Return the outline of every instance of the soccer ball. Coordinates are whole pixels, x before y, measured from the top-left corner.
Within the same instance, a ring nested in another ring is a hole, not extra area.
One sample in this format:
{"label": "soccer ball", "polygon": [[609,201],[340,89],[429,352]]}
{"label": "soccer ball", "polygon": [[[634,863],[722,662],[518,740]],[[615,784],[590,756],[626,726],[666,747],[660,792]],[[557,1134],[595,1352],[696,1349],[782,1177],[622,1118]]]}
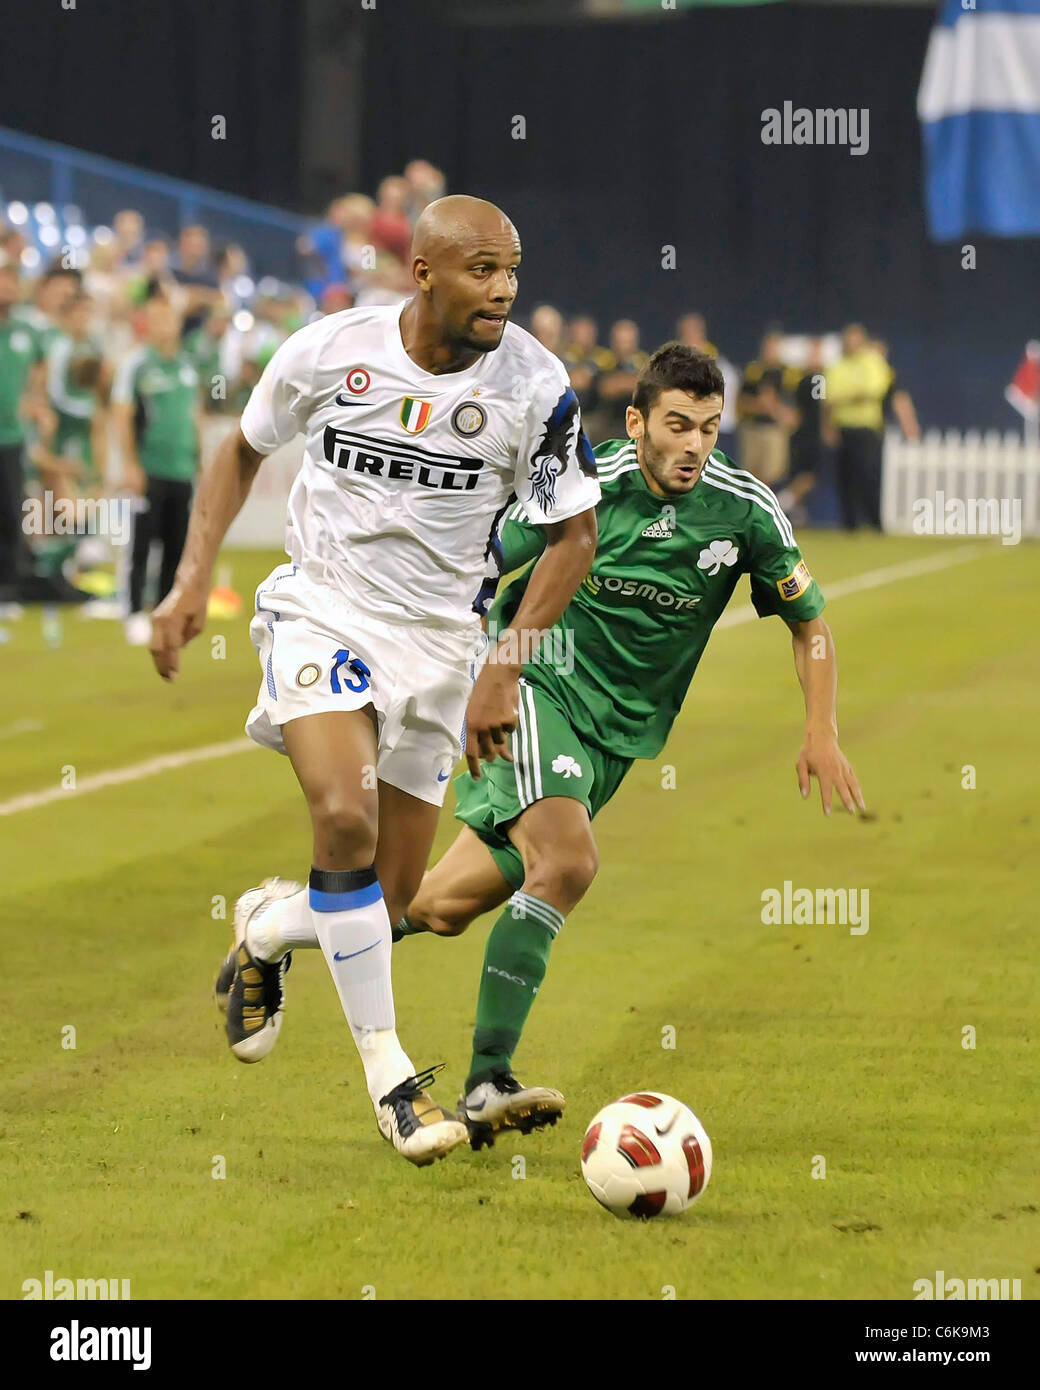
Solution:
{"label": "soccer ball", "polygon": [[701,1196],[711,1176],[713,1148],[706,1132],[693,1111],[669,1095],[646,1091],[630,1094],[602,1108],[586,1129],[581,1152],[582,1175],[596,1200],[618,1217],[648,1218],[681,1213]]}

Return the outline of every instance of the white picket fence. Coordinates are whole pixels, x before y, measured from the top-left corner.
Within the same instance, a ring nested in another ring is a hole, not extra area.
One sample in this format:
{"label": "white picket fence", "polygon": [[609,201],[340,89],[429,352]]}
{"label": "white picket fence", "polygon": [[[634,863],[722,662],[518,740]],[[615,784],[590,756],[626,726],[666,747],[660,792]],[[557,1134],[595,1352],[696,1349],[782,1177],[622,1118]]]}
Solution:
{"label": "white picket fence", "polygon": [[920,515],[922,499],[940,507],[955,498],[965,504],[970,514],[973,505],[984,501],[1017,504],[1023,536],[1040,536],[1040,445],[1024,443],[1021,434],[992,432],[950,432],[928,431],[919,442],[908,441],[895,431],[887,433],[884,445],[882,489],[882,523],[886,533],[913,534],[915,515]]}

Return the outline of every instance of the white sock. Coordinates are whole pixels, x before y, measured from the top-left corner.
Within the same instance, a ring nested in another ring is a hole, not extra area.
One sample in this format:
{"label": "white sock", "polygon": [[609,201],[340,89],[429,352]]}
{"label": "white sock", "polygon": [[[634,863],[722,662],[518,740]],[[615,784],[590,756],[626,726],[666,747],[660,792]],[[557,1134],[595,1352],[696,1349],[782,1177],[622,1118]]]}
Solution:
{"label": "white sock", "polygon": [[388,915],[374,868],[339,872],[312,870],[309,900],[315,933],[328,964],[365,1071],[367,1088],[375,1108],[381,1098],[416,1070],[397,1039],[391,979],[391,929]]}
{"label": "white sock", "polygon": [[316,950],[319,946],[309,901],[309,889],[303,888],[297,893],[285,899],[276,900],[250,921],[246,931],[246,943],[251,955],[266,963],[277,963],[289,950],[311,948]]}

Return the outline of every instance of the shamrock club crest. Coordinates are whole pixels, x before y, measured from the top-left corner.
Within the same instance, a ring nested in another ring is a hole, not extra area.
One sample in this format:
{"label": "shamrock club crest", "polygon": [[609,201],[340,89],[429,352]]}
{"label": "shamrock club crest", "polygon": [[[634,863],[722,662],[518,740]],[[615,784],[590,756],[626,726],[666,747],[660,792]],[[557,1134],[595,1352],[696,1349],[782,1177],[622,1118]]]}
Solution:
{"label": "shamrock club crest", "polygon": [[737,548],[731,540],[717,540],[712,542],[700,552],[697,563],[698,568],[706,570],[709,578],[719,573],[722,565],[731,566],[736,563],[738,556]]}
{"label": "shamrock club crest", "polygon": [[551,770],[569,780],[572,776],[580,778],[582,774],[581,766],[571,755],[561,754],[556,756],[551,765]]}

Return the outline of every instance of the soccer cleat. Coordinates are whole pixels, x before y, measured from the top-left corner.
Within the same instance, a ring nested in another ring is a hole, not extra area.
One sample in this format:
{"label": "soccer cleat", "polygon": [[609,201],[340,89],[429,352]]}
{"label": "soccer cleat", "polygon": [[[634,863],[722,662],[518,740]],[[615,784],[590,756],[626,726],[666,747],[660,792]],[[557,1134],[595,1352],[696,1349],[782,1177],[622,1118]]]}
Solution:
{"label": "soccer cleat", "polygon": [[[262,881],[258,887],[250,890],[237,901],[234,917],[234,927],[235,941],[221,965],[214,987],[214,999],[220,1011],[226,1013],[228,1000],[235,973],[236,953],[237,946],[243,940],[246,927],[257,911],[274,901],[300,891],[301,885],[293,881],[272,877]],[[291,953],[288,954],[285,974],[291,966]]]}
{"label": "soccer cleat", "polygon": [[235,942],[218,975],[214,991],[217,1003],[226,1013],[225,1029],[232,1052],[241,1061],[251,1063],[261,1060],[274,1048],[280,1030],[284,1005],[284,978],[291,963],[291,952],[274,964],[260,961],[250,953],[246,937],[250,921],[273,902],[301,892],[301,885],[295,881],[269,878],[237,899],[234,915]]}
{"label": "soccer cleat", "polygon": [[[221,965],[214,987],[214,998],[218,1008],[222,1012],[227,1013],[228,1000],[235,973],[236,961],[236,947],[233,946]],[[285,958],[285,975],[290,971],[292,956],[290,951]]]}
{"label": "soccer cleat", "polygon": [[381,1098],[377,1112],[377,1121],[381,1134],[406,1158],[416,1166],[428,1166],[465,1141],[468,1136],[466,1125],[458,1118],[433,1101],[425,1089],[444,1064],[438,1065],[406,1079]]}
{"label": "soccer cleat", "polygon": [[459,1117],[466,1123],[472,1148],[477,1152],[484,1145],[492,1146],[496,1134],[506,1130],[516,1130],[525,1135],[536,1129],[556,1124],[565,1106],[564,1096],[558,1090],[541,1087],[524,1087],[508,1069],[496,1069],[490,1080],[480,1083],[459,1100]]}
{"label": "soccer cleat", "polygon": [[233,945],[221,966],[214,987],[214,997],[218,1007],[222,1012],[227,1013],[228,1000],[235,973],[236,949]]}

